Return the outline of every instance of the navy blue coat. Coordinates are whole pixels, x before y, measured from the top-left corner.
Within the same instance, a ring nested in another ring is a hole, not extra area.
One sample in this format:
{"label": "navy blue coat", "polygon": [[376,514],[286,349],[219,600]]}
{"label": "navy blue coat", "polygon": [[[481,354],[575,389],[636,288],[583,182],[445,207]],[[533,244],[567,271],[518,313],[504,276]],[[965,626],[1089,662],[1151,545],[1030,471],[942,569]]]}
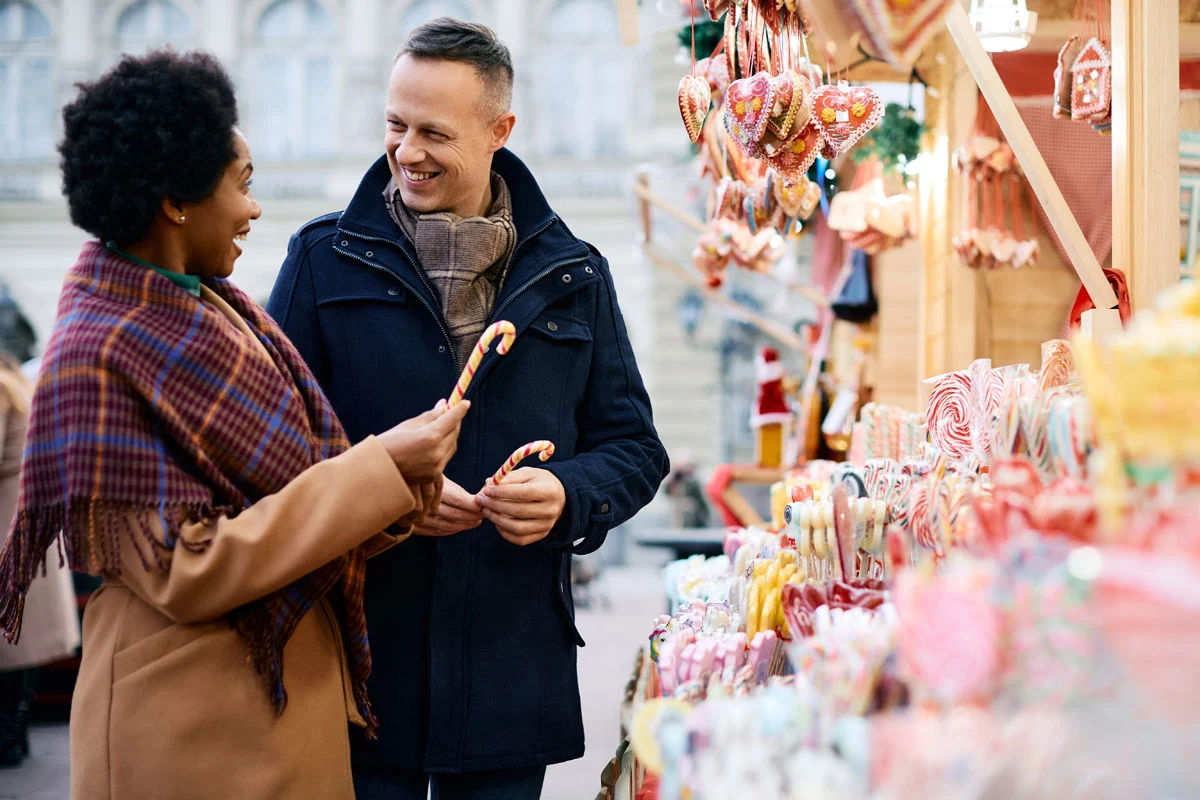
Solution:
{"label": "navy blue coat", "polygon": [[[468,772],[549,764],[582,757],[584,741],[575,652],[584,643],[575,626],[570,587],[571,557],[598,549],[609,530],[627,520],[651,500],[670,467],[653,424],[650,402],[635,362],[605,258],[571,233],[550,208],[533,177],[520,160],[506,150],[496,154],[492,168],[503,176],[511,192],[518,243],[491,320],[511,320],[519,334],[513,349],[504,358],[490,352],[466,395],[474,404],[463,425],[459,447],[445,474],[471,492],[477,492],[514,449],[532,440],[552,439],[558,452],[546,465],[566,487],[567,509],[552,534],[539,544],[519,548],[503,540],[491,524],[447,538],[414,537],[369,562],[365,606],[374,663],[369,692],[380,727],[376,743],[352,731],[355,763],[442,772]],[[410,243],[391,219],[381,196],[390,174],[383,157],[368,171],[347,210],[312,220],[293,237],[268,307],[314,371],[353,442],[385,430],[448,397],[460,372],[439,303]]]}

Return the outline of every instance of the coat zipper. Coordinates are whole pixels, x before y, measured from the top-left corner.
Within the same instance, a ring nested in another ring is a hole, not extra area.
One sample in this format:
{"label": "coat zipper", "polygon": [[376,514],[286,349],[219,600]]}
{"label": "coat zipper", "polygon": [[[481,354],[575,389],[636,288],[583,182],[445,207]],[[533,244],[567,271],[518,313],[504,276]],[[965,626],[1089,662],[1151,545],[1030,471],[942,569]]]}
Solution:
{"label": "coat zipper", "polygon": [[[410,294],[414,295],[435,319],[442,333],[452,358],[456,374],[462,370],[453,342],[443,319],[443,315],[429,303],[406,281],[390,270],[347,251],[338,251],[343,254],[371,268],[385,273],[397,280],[408,290]],[[427,289],[432,297],[436,298],[437,294],[423,273],[403,249],[399,248]],[[342,234],[366,241],[378,242],[395,246],[395,243],[385,239],[365,236],[342,230]]]}

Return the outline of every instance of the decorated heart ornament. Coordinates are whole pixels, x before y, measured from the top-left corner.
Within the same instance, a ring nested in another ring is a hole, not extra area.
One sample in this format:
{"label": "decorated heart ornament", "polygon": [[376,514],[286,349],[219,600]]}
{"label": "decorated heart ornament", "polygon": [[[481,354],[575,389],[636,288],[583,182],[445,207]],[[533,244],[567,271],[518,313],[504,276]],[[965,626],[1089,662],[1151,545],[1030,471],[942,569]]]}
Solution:
{"label": "decorated heart ornament", "polygon": [[784,182],[791,184],[798,183],[806,174],[809,168],[819,155],[823,141],[821,130],[810,122],[796,137],[773,152],[765,154],[766,161],[773,167]]}
{"label": "decorated heart ornament", "polygon": [[1012,236],[1005,233],[998,233],[993,236],[991,244],[991,254],[997,266],[1011,266],[1019,243]]}
{"label": "decorated heart ornament", "polygon": [[708,80],[698,75],[686,75],[681,79],[678,89],[678,105],[685,127],[693,144],[699,140],[703,129],[704,122],[709,110],[711,101],[711,90]]}
{"label": "decorated heart ornament", "polygon": [[731,4],[731,0],[704,0],[703,5],[710,18],[714,22],[719,21],[722,15],[727,12]]}
{"label": "decorated heart ornament", "polygon": [[730,130],[744,147],[748,150],[763,138],[777,94],[775,82],[770,74],[763,70],[750,77],[738,80],[731,83],[727,92],[726,103],[726,112]]}
{"label": "decorated heart ornament", "polygon": [[723,102],[730,80],[727,61],[723,58],[710,58],[699,60],[696,65],[695,74],[703,76],[709,83],[711,99],[718,106]]}
{"label": "decorated heart ornament", "polygon": [[878,94],[866,87],[850,87],[847,82],[842,81],[835,85],[827,84],[816,89],[813,94],[813,121],[820,129],[827,143],[839,154],[847,152],[880,121],[883,115],[883,106]]}
{"label": "decorated heart ornament", "polygon": [[705,277],[709,285],[715,288],[721,284],[724,270],[729,262],[732,251],[732,247],[729,237],[720,233],[710,231],[699,238],[692,254],[694,265]]}
{"label": "decorated heart ornament", "polygon": [[769,131],[781,140],[788,140],[793,132],[807,124],[811,115],[813,86],[807,77],[790,70],[785,70],[774,78],[776,97],[768,122]]}
{"label": "decorated heart ornament", "polygon": [[721,219],[739,219],[746,196],[747,188],[742,181],[728,178],[723,178],[718,184],[715,190],[715,198],[716,218]]}
{"label": "decorated heart ornament", "polygon": [[899,194],[889,197],[874,197],[867,200],[866,219],[870,226],[889,237],[900,240],[912,234],[913,220],[915,213],[915,203],[909,194]]}
{"label": "decorated heart ornament", "polygon": [[781,180],[773,181],[773,192],[776,201],[782,209],[785,215],[789,217],[799,217],[804,206],[808,188],[814,184],[803,176],[799,181],[789,184]]}

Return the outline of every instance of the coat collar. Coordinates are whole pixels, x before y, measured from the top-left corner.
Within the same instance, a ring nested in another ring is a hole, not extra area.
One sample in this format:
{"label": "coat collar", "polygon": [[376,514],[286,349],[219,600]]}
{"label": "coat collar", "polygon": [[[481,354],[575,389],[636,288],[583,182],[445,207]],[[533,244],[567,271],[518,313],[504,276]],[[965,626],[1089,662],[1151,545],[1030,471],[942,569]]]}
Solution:
{"label": "coat collar", "polygon": [[[503,177],[512,196],[513,208],[513,219],[519,242],[538,233],[558,220],[532,174],[521,160],[505,147],[494,155],[491,169]],[[402,235],[388,213],[381,196],[392,176],[385,156],[381,156],[371,167],[361,181],[350,203],[342,215],[339,225],[345,229],[377,237],[394,238]]]}
{"label": "coat collar", "polygon": [[[505,303],[509,297],[556,265],[587,257],[590,251],[585,243],[576,238],[552,210],[531,172],[516,156],[505,148],[495,154],[491,168],[504,178],[512,197],[513,221],[517,231],[517,243],[505,284],[497,300],[497,306]],[[392,177],[385,155],[374,163],[363,178],[354,196],[338,221],[339,230],[392,244],[400,251],[392,258],[380,253],[373,254],[378,264],[403,279],[410,270],[421,271],[420,263],[412,244],[391,218],[383,198],[383,191]],[[413,274],[407,282],[424,296],[436,308],[437,300],[423,275]]]}

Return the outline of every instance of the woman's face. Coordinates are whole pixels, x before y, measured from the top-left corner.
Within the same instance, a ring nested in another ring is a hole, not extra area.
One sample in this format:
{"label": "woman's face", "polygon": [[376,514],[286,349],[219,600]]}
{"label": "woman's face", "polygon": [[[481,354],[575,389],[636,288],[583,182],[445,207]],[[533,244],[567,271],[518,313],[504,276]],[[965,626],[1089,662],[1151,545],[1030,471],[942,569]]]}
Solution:
{"label": "woman's face", "polygon": [[261,215],[261,208],[250,191],[251,175],[253,171],[249,146],[240,132],[234,131],[235,159],[229,164],[211,195],[199,203],[183,206],[186,223],[181,226],[184,237],[186,257],[185,269],[187,273],[207,278],[227,278],[232,274],[235,260],[243,253],[237,241],[244,239],[250,230],[250,223]]}

